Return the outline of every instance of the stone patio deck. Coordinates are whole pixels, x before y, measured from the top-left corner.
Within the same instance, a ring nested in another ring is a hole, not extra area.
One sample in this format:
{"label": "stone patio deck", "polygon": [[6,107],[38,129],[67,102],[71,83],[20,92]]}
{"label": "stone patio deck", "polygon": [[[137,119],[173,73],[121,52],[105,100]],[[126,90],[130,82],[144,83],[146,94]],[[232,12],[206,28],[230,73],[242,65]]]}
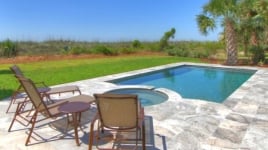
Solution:
{"label": "stone patio deck", "polygon": [[[221,104],[199,100],[185,99],[181,98],[177,93],[166,89],[157,89],[169,95],[169,100],[161,104],[145,107],[146,121],[146,131],[147,149],[152,150],[217,150],[231,150],[235,149],[246,150],[268,150],[268,69],[264,68],[240,67],[238,68],[248,68],[258,70],[252,77]],[[74,135],[71,129],[63,139],[56,138],[62,135],[62,124],[64,124],[64,120],[60,119],[49,125],[41,125],[36,130],[39,136],[37,140],[33,140],[33,145],[28,146],[24,146],[25,141],[27,136],[25,127],[15,122],[12,133],[7,131],[14,113],[5,113],[10,99],[0,101],[0,149],[21,150],[34,149],[59,150],[65,149],[71,150],[88,149],[89,122],[96,110],[95,107],[83,114],[83,126],[85,132],[79,131],[81,146],[76,146],[74,139]],[[108,90],[119,88],[115,85],[104,81],[131,75],[185,64],[184,63],[173,64],[129,72],[92,79],[69,83],[64,85],[75,85],[79,86],[83,94],[91,95],[94,93],[101,93]],[[208,66],[227,67],[219,65],[212,65],[187,63],[187,64]],[[12,108],[14,112],[15,105]]]}

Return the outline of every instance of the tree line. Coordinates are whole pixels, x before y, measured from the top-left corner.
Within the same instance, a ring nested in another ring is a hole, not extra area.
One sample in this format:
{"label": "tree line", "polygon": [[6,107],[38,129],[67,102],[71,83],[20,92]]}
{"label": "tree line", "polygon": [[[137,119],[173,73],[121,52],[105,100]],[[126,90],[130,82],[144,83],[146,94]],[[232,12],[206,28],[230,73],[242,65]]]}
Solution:
{"label": "tree line", "polygon": [[227,58],[225,63],[228,65],[236,65],[238,60],[237,48],[239,44],[242,45],[246,56],[250,50],[253,54],[252,59],[253,63],[263,62],[265,59],[264,51],[267,49],[268,41],[268,0],[209,0],[209,2],[203,6],[203,12],[197,16],[197,21],[199,29],[202,34],[207,35],[209,31],[213,31],[218,25],[222,25],[224,29],[223,34],[222,32],[224,42],[225,40]]}

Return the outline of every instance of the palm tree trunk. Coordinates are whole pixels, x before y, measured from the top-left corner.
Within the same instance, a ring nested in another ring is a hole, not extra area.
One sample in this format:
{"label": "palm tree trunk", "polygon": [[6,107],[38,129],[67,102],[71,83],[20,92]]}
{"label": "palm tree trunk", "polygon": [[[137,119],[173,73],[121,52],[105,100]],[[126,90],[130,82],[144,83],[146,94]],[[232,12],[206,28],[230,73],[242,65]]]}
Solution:
{"label": "palm tree trunk", "polygon": [[237,63],[237,56],[236,37],[234,28],[232,20],[231,20],[227,18],[226,17],[225,24],[225,29],[226,45],[227,58],[226,63],[228,65],[236,65]]}
{"label": "palm tree trunk", "polygon": [[253,31],[253,32],[251,36],[251,45],[256,46],[258,45],[258,39],[256,31]]}

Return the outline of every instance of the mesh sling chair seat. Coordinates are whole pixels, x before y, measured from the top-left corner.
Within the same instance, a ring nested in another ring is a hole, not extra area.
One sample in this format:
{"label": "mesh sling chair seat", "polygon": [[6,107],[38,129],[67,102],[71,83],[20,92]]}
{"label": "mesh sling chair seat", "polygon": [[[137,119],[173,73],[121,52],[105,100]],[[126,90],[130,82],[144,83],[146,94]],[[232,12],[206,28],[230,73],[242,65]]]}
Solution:
{"label": "mesh sling chair seat", "polygon": [[[133,140],[135,143],[135,148],[139,147],[138,146],[138,141],[142,141],[142,149],[145,150],[145,135],[144,114],[144,110],[139,101],[137,95],[121,94],[94,94],[96,101],[98,112],[95,117],[95,119],[91,122],[90,131],[89,146],[89,150],[91,150],[93,146],[94,138],[96,145],[97,149],[106,149],[98,147],[101,140],[113,141],[112,149],[120,148],[124,147],[124,149],[131,147],[133,147]],[[95,125],[97,121],[97,131],[94,131]],[[129,145],[128,141],[132,141]]]}
{"label": "mesh sling chair seat", "polygon": [[[51,100],[50,95],[57,94],[65,93],[70,92],[74,93],[77,92],[81,95],[81,92],[78,86],[72,86],[74,85],[69,86],[55,87],[52,88],[48,86],[43,82],[35,82],[36,85],[41,85],[37,88],[40,93],[42,93],[42,96],[47,98],[47,100]],[[11,105],[16,103],[16,101],[19,102],[26,101],[27,99],[27,97],[21,93],[24,93],[23,89],[21,85],[19,85],[19,86],[15,92],[13,92],[9,105],[6,111],[6,113],[8,113],[11,106]],[[20,68],[16,65],[14,65],[10,67],[10,70],[15,74],[13,75],[25,77],[23,73]]]}
{"label": "mesh sling chair seat", "polygon": [[[16,76],[21,84],[33,106],[34,106],[33,111],[33,113],[29,121],[29,124],[31,124],[30,130],[27,138],[25,144],[26,146],[29,143],[36,123],[42,121],[46,119],[54,119],[60,116],[66,115],[66,114],[59,111],[59,107],[66,104],[67,103],[76,101],[90,103],[94,102],[94,98],[90,96],[86,95],[79,95],[68,98],[52,104],[46,104],[42,99],[42,97],[34,83],[31,80],[21,76]],[[17,119],[21,112],[19,111],[15,113],[9,129],[9,132],[13,124]]]}

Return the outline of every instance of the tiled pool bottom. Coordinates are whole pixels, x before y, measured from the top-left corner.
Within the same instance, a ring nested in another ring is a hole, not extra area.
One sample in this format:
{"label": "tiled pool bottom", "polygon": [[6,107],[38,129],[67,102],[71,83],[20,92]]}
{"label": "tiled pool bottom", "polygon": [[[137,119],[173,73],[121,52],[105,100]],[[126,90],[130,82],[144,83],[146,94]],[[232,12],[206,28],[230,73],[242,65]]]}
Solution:
{"label": "tiled pool bottom", "polygon": [[[145,112],[150,121],[146,123],[147,131],[147,148],[155,150],[160,149],[164,149],[171,150],[175,149],[184,150],[217,150],[238,149],[247,150],[268,149],[268,70],[261,68],[253,76],[221,104],[214,103],[198,100],[184,100],[177,94],[171,91],[164,89],[158,89],[166,92],[170,96],[168,101],[157,105],[150,106],[145,108]],[[87,149],[87,134],[83,135],[80,133],[82,143],[80,147],[77,147],[73,139],[67,140],[60,140],[38,144],[27,147],[24,146],[26,135],[24,130],[14,131],[8,134],[7,129],[13,114],[6,115],[5,112],[8,102],[3,100],[0,104],[0,138],[5,140],[0,140],[0,149],[25,149],[29,148],[34,149],[55,149],[57,150],[66,148],[69,149]],[[99,93],[116,88],[116,85],[110,84],[102,81],[109,80],[113,78],[122,77],[133,74],[181,64],[171,64],[164,66],[156,67],[137,71],[129,72],[123,74],[113,75],[93,79],[74,82],[68,84],[73,85],[77,85],[81,88],[82,93],[91,95],[94,93]],[[89,131],[87,128],[85,131]]]}

